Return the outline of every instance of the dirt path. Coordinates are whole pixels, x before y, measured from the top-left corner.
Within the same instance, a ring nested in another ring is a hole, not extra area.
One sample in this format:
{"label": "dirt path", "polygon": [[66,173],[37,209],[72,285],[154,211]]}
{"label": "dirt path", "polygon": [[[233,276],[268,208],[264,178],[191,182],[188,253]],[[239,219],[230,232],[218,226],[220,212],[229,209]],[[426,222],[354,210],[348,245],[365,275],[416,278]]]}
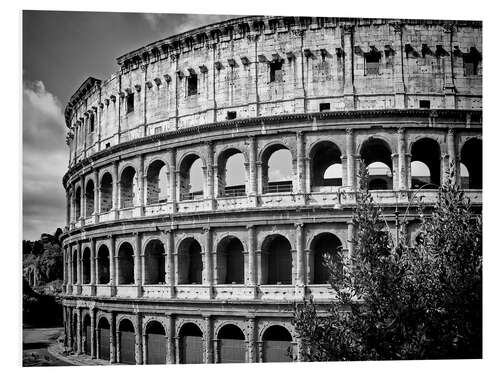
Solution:
{"label": "dirt path", "polygon": [[48,346],[56,342],[58,337],[63,333],[63,327],[55,327],[53,328],[23,328],[23,366],[27,367],[38,366],[71,366],[71,364],[64,362],[53,356],[47,351]]}

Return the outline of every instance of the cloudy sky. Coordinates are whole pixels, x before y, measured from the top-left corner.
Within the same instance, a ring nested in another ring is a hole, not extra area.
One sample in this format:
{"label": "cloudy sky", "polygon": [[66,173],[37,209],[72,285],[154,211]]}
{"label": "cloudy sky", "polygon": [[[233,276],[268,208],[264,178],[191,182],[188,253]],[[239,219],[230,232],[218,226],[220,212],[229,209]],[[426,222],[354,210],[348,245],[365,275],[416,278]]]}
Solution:
{"label": "cloudy sky", "polygon": [[68,99],[87,77],[105,78],[118,69],[116,57],[149,43],[183,31],[230,18],[235,16],[180,14],[160,14],[27,11],[23,13],[23,209],[23,239],[38,239],[42,232],[53,233],[57,227],[65,226],[65,193],[61,182],[68,164],[68,150],[65,143],[66,130],[64,122],[63,111]]}

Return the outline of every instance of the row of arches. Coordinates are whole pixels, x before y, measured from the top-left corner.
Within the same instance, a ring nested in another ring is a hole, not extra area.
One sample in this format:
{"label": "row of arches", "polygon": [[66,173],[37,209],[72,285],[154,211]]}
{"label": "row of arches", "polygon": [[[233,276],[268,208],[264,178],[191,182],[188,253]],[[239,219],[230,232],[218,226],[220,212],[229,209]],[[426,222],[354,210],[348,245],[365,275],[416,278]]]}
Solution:
{"label": "row of arches", "polygon": [[[242,330],[237,325],[229,323],[224,325],[219,329],[216,337],[215,362],[220,363],[242,363],[247,362],[248,342]],[[292,335],[286,328],[280,325],[272,325],[265,329],[262,335],[262,352],[260,356],[263,362],[287,362],[292,361]],[[177,362],[183,364],[195,364],[204,363],[204,339],[202,330],[196,323],[188,322],[183,324],[178,333]],[[167,364],[167,334],[163,324],[153,319],[146,325],[144,334],[145,354],[145,364]],[[136,364],[136,337],[134,325],[129,319],[125,318],[119,322],[117,329],[117,362],[127,364]],[[111,357],[110,344],[111,328],[107,317],[101,317],[97,324],[95,349],[97,353],[97,358],[109,361]],[[85,354],[91,355],[92,349],[92,332],[90,316],[86,314],[83,320],[82,333],[82,349]],[[75,316],[72,326],[72,336],[76,338],[77,321]],[[73,344],[76,352],[76,339]]]}
{"label": "row of arches", "polygon": [[[274,144],[264,150],[261,157],[262,167],[261,175],[263,193],[292,192],[295,167],[291,152],[284,144]],[[327,186],[342,186],[343,171],[342,154],[339,147],[331,140],[319,141],[311,150],[309,155],[310,163],[309,168],[311,191]],[[441,182],[441,150],[437,140],[423,137],[412,144],[410,169],[412,189],[417,189],[430,183],[429,188],[435,188]],[[378,138],[370,138],[363,143],[360,149],[360,157],[368,167],[369,173],[368,185],[371,190],[393,189],[393,164],[391,147],[385,140]],[[247,192],[248,179],[246,171],[244,154],[238,149],[232,148],[220,153],[217,162],[217,196],[222,197],[246,196]],[[192,153],[184,157],[180,163],[179,172],[180,200],[190,200],[203,198],[206,190],[205,182],[207,177],[201,157]],[[460,152],[460,171],[462,188],[482,188],[482,142],[476,137],[465,142]],[[169,174],[166,163],[161,160],[155,160],[146,167],[146,204],[151,205],[166,202],[174,193],[168,184]],[[138,202],[138,176],[133,166],[127,166],[121,172],[119,180],[120,208],[134,207]],[[112,210],[113,179],[110,172],[105,172],[101,178],[100,185],[100,212],[104,213]],[[93,181],[89,180],[85,187],[85,214],[89,217],[96,209],[94,194],[95,186]],[[78,185],[74,198],[77,218],[82,215],[81,200],[82,189]]]}
{"label": "row of arches", "polygon": [[[292,247],[288,239],[280,234],[273,234],[266,237],[262,243],[261,256],[262,284],[283,284],[288,285],[292,283]],[[216,267],[217,271],[216,284],[245,284],[245,257],[244,245],[238,237],[229,234],[221,240],[217,245]],[[326,232],[315,235],[310,245],[312,260],[310,270],[312,284],[323,284],[328,282],[329,273],[324,263],[325,255],[337,257],[342,256],[342,243],[336,235]],[[177,253],[177,260],[178,264],[177,279],[177,284],[201,284],[203,268],[202,247],[195,238],[189,237],[180,242]],[[164,245],[160,240],[155,239],[148,242],[144,250],[144,284],[149,285],[166,284],[166,276],[165,259],[166,255]],[[136,283],[134,271],[135,260],[134,250],[131,244],[124,241],[118,248],[117,257],[117,285],[126,285]],[[107,245],[103,244],[97,249],[96,262],[96,278],[97,284],[108,284],[110,280],[110,252]],[[91,267],[90,248],[86,247],[82,253],[82,284],[89,284]],[[76,250],[73,255],[72,272],[72,282],[77,284],[78,276],[78,258]]]}

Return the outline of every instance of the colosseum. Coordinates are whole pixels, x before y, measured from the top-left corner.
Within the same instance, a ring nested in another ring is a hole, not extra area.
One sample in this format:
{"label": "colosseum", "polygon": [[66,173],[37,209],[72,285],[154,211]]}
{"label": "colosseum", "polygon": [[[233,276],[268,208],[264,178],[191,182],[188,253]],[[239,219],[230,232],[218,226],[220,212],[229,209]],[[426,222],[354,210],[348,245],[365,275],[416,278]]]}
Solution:
{"label": "colosseum", "polygon": [[233,19],[159,40],[117,58],[118,71],[105,80],[89,77],[75,92],[64,111],[68,130],[69,168],[62,181],[67,195],[67,222],[63,237],[65,344],[75,352],[112,363],[147,364],[300,361],[300,344],[291,322],[294,303],[312,295],[321,308],[335,299],[321,257],[328,252],[350,257],[356,229],[352,222],[362,160],[369,168],[369,187],[393,235],[404,233],[406,241],[414,241],[418,231],[417,201],[431,206],[450,168],[475,207],[482,208],[482,23],[474,21],[446,21],[253,16]]}

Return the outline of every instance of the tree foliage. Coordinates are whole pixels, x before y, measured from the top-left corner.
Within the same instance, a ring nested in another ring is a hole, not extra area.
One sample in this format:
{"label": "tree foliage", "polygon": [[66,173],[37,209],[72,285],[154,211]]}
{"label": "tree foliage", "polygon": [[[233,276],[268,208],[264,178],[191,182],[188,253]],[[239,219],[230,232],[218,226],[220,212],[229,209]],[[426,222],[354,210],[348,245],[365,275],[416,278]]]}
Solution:
{"label": "tree foliage", "polygon": [[361,186],[353,219],[356,229],[353,255],[350,260],[340,260],[344,264],[339,272],[338,260],[328,256],[325,260],[330,272],[330,283],[339,298],[329,305],[326,313],[320,312],[315,302],[311,299],[295,307],[294,326],[302,342],[302,357],[307,361],[431,359],[446,358],[480,358],[482,353],[482,216],[472,211],[471,204],[453,182],[453,176],[448,176],[447,182],[439,189],[437,201],[430,213],[425,214],[420,207],[420,232],[417,243],[412,246],[408,245],[403,233],[396,242],[391,235],[381,208],[375,203],[366,186],[367,171],[362,167]]}

